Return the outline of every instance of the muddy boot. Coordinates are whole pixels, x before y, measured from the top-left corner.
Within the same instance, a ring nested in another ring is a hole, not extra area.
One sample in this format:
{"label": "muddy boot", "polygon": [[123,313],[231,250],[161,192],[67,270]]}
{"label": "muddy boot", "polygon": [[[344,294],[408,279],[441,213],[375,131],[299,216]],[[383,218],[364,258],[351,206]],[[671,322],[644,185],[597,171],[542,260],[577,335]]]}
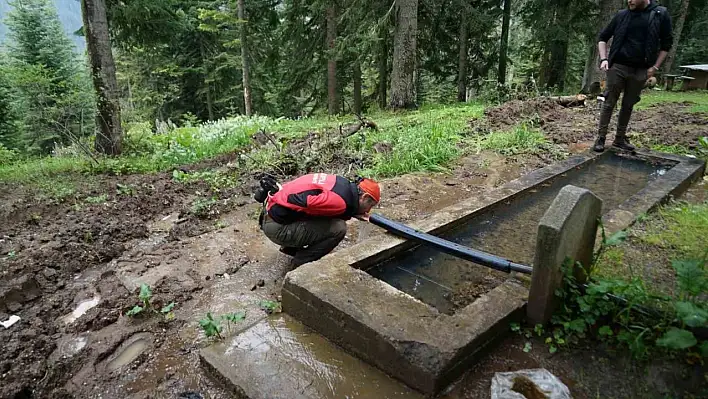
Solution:
{"label": "muddy boot", "polygon": [[615,148],[630,152],[634,152],[637,148],[631,144],[626,136],[617,136],[614,141],[612,145]]}
{"label": "muddy boot", "polygon": [[279,250],[282,253],[289,256],[294,257],[298,250],[298,248],[291,247],[281,246]]}
{"label": "muddy boot", "polygon": [[596,140],[593,147],[593,150],[597,152],[603,152],[605,148],[605,142],[606,138],[603,136],[599,136]]}

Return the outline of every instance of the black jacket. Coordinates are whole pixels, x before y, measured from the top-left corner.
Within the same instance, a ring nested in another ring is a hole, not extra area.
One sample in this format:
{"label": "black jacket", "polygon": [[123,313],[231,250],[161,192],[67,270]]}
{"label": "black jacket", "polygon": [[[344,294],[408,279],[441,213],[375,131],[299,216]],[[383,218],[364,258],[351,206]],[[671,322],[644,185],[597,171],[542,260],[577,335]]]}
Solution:
{"label": "black jacket", "polygon": [[[649,20],[644,52],[644,61],[646,68],[655,64],[660,50],[669,51],[673,44],[673,40],[671,18],[669,13],[665,7],[658,6],[652,1],[647,8],[646,16]],[[631,15],[631,11],[626,9],[617,13],[611,21],[599,35],[599,41],[607,42],[613,37],[613,42],[608,57],[609,65],[611,66],[620,49],[624,44]]]}

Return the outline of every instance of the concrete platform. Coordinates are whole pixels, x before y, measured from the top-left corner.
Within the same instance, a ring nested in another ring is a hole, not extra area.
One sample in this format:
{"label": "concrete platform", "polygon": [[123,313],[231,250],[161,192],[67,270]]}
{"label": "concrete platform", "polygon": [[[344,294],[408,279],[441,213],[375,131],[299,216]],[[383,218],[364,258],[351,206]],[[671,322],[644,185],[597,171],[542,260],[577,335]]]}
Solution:
{"label": "concrete platform", "polygon": [[421,395],[375,368],[348,354],[319,335],[286,315],[281,314],[262,319],[224,342],[203,349],[200,353],[201,363],[211,374],[239,398],[260,399],[299,399],[364,398],[423,398]]}
{"label": "concrete platform", "polygon": [[[284,311],[325,336],[338,345],[425,394],[436,394],[478,360],[481,349],[508,331],[509,323],[522,318],[529,290],[519,281],[509,280],[452,315],[445,314],[361,270],[391,258],[414,247],[414,243],[389,235],[366,241],[303,266],[287,274],[282,293]],[[489,193],[485,193],[444,209],[412,226],[421,231],[436,235],[453,230],[474,216],[528,193],[533,189],[601,157],[608,155],[587,153],[533,172]],[[628,227],[638,215],[649,210],[674,195],[679,195],[705,171],[705,162],[685,157],[654,153],[642,153],[640,157],[673,164],[671,169],[603,218],[610,233]]]}

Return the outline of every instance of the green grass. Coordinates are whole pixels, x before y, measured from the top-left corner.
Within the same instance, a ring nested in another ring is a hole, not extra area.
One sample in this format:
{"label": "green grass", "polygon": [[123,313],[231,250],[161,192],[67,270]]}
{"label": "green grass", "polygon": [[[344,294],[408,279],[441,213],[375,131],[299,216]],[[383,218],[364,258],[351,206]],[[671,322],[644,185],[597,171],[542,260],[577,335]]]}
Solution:
{"label": "green grass", "polygon": [[377,154],[371,167],[361,172],[363,176],[378,177],[387,177],[422,171],[443,171],[448,163],[462,155],[463,149],[460,144],[463,138],[462,134],[467,128],[469,121],[482,115],[485,108],[477,103],[443,107],[426,107],[416,111],[401,113],[381,113],[370,117],[379,125],[379,131],[366,133],[366,149],[371,152],[375,143],[388,143],[393,147],[390,152]]}
{"label": "green grass", "polygon": [[660,209],[657,214],[648,221],[646,232],[640,237],[643,241],[651,245],[659,247],[671,253],[676,257],[691,258],[695,259],[700,258],[708,247],[708,203],[698,204],[691,204],[682,203]]}
{"label": "green grass", "polygon": [[627,279],[634,277],[640,277],[653,293],[666,293],[672,290],[674,272],[669,262],[675,260],[689,260],[702,259],[707,248],[706,241],[708,234],[708,202],[694,204],[679,202],[662,207],[655,212],[648,215],[628,232],[629,239],[618,245],[606,249],[593,272],[599,277]]}
{"label": "green grass", "polygon": [[689,102],[693,104],[689,111],[693,113],[703,112],[704,113],[708,113],[708,91],[697,91],[683,92],[651,91],[642,95],[642,100],[634,107],[637,109],[646,109],[657,104]]}
{"label": "green grass", "polygon": [[504,154],[512,153],[514,154],[532,152],[539,149],[537,148],[547,142],[542,132],[525,124],[520,124],[510,131],[498,132],[493,132],[482,138],[479,144],[481,149],[485,149],[495,151]]}
{"label": "green grass", "polygon": [[[124,145],[124,155],[116,158],[100,158],[97,163],[85,156],[78,155],[32,159],[0,165],[0,182],[27,183],[35,186],[51,184],[61,175],[94,174],[98,173],[121,174],[149,173],[169,170],[177,166],[191,164],[223,154],[238,151],[251,143],[251,137],[260,130],[265,130],[282,139],[291,140],[305,136],[309,133],[336,130],[340,125],[355,122],[355,117],[350,116],[308,118],[295,120],[264,117],[238,117],[195,126],[179,127],[163,135],[152,132],[149,123],[138,123],[126,127],[127,133]],[[375,155],[373,162],[363,174],[380,177],[397,175],[419,171],[437,171],[462,154],[460,146],[463,131],[467,128],[469,120],[482,116],[484,106],[476,104],[424,107],[416,111],[400,112],[378,111],[366,117],[379,125],[379,131],[366,131],[363,150],[373,152],[373,146],[384,141],[391,146],[392,151]],[[264,154],[254,156],[266,162],[273,156],[272,146],[263,147]]]}

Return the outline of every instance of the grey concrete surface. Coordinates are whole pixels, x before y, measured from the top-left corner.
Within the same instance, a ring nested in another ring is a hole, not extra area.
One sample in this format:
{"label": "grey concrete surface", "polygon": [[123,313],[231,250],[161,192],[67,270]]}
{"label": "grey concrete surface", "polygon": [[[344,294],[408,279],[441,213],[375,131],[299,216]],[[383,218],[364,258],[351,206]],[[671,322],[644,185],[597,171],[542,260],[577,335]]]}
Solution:
{"label": "grey concrete surface", "polygon": [[[539,223],[531,286],[527,308],[527,318],[533,324],[544,324],[548,322],[556,309],[558,300],[554,292],[563,286],[563,266],[565,262],[578,263],[587,268],[591,265],[597,229],[602,209],[602,201],[589,190],[569,185],[562,188]],[[584,281],[585,275],[580,272],[576,277]]]}

